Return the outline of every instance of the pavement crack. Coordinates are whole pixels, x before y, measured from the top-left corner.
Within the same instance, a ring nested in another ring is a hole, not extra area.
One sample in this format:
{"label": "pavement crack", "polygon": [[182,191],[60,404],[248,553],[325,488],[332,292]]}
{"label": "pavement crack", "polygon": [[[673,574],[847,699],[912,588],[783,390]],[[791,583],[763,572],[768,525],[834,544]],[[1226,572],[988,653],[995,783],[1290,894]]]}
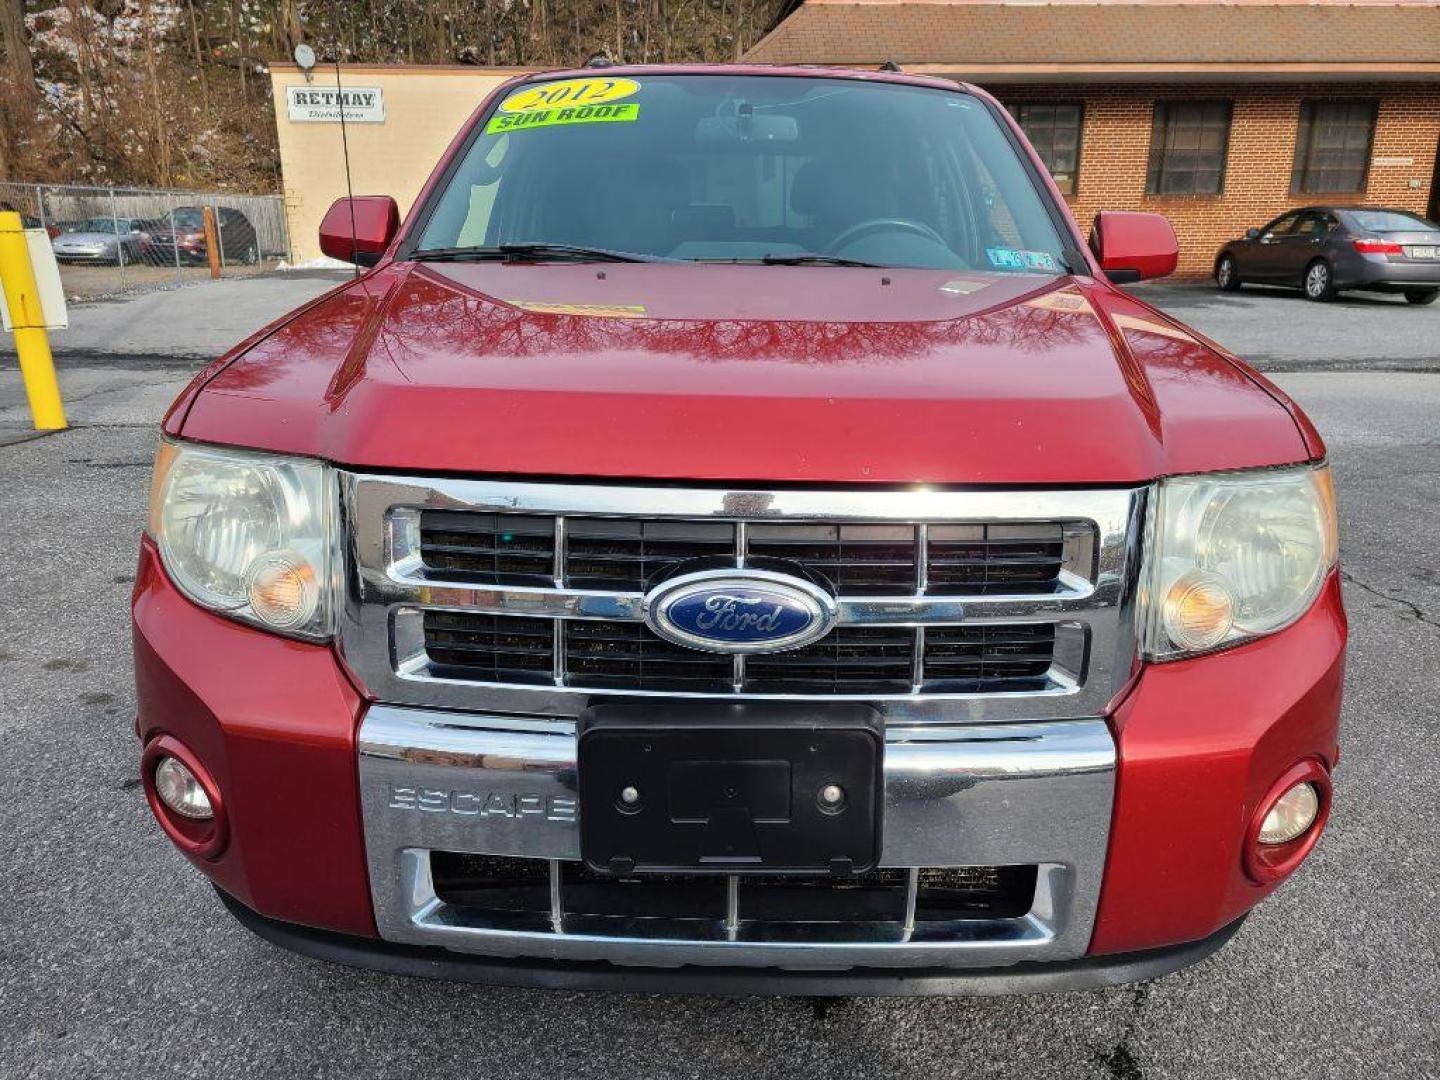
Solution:
{"label": "pavement crack", "polygon": [[1131,996],[1131,1006],[1124,1024],[1120,1040],[1107,1051],[1095,1051],[1094,1060],[1104,1069],[1107,1080],[1143,1080],[1144,1074],[1132,1050],[1131,1045],[1140,1026],[1141,1017],[1149,996],[1151,983],[1145,982],[1132,985],[1129,989]]}
{"label": "pavement crack", "polygon": [[1399,606],[1407,613],[1409,618],[1440,631],[1440,619],[1431,616],[1413,602],[1407,599],[1389,594],[1353,576],[1350,572],[1342,570],[1341,577],[1344,582],[1351,584],[1378,598]]}
{"label": "pavement crack", "polygon": [[147,460],[131,461],[98,461],[80,458],[67,459],[68,463],[81,465],[87,468],[102,469],[125,469],[136,468],[147,469],[152,467],[153,462]]}

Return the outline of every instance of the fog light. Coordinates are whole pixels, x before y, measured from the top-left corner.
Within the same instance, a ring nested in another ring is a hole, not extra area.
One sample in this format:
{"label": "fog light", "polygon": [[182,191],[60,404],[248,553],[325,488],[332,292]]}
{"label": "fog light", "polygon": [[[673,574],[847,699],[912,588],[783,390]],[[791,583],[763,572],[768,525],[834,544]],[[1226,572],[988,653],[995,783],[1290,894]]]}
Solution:
{"label": "fog light", "polygon": [[166,807],[185,818],[198,821],[207,820],[213,817],[213,809],[209,796],[193,772],[184,763],[173,757],[167,756],[162,758],[154,772],[154,785],[156,793]]}
{"label": "fog light", "polygon": [[1301,782],[1289,788],[1273,805],[1264,818],[1258,836],[1259,843],[1267,845],[1279,845],[1289,843],[1304,835],[1315,822],[1320,808],[1320,798],[1315,786],[1308,782]]}
{"label": "fog light", "polygon": [[1229,588],[1215,575],[1191,573],[1181,576],[1167,591],[1163,604],[1163,619],[1166,631],[1172,642],[1186,651],[1203,651],[1219,645],[1229,634],[1233,624],[1235,603]]}
{"label": "fog light", "polygon": [[274,553],[258,559],[250,573],[248,592],[251,609],[258,618],[279,630],[292,629],[307,623],[316,611],[319,594],[312,567],[302,557],[286,553]]}

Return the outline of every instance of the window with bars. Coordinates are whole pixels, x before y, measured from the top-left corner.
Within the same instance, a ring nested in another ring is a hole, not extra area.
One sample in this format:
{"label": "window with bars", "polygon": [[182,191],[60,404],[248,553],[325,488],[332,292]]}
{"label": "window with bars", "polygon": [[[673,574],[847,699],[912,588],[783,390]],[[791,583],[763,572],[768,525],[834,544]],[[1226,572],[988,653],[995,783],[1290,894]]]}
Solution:
{"label": "window with bars", "polygon": [[1077,188],[1083,114],[1083,106],[1078,103],[1018,103],[1007,106],[1043,161],[1062,194],[1073,195]]}
{"label": "window with bars", "polygon": [[1146,190],[1150,195],[1189,194],[1218,194],[1222,191],[1232,111],[1229,101],[1171,101],[1155,103]]}
{"label": "window with bars", "polygon": [[1294,194],[1333,193],[1357,193],[1365,190],[1368,167],[1376,121],[1377,107],[1374,101],[1306,101],[1301,103],[1291,188]]}

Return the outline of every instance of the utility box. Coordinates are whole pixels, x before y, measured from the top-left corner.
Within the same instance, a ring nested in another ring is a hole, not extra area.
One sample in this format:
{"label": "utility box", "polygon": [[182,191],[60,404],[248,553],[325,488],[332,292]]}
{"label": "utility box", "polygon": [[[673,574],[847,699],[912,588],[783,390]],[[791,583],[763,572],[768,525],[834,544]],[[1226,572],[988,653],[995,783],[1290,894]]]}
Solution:
{"label": "utility box", "polygon": [[[49,235],[44,229],[24,229],[31,265],[38,292],[43,323],[37,324],[48,330],[68,328],[68,313],[65,295],[57,263]],[[4,295],[4,290],[0,288],[0,314],[5,332],[13,332],[17,319],[10,310]],[[21,325],[38,325],[28,322]]]}

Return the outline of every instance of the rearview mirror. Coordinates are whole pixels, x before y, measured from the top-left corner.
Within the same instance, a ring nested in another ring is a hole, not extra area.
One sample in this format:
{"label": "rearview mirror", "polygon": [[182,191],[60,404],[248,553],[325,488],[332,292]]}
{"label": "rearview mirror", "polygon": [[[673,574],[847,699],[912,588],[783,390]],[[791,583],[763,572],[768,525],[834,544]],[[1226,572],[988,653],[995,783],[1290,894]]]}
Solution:
{"label": "rearview mirror", "polygon": [[324,255],[361,266],[375,266],[398,232],[400,221],[398,207],[394,199],[388,196],[360,196],[337,199],[325,214],[319,229],[320,248]]}
{"label": "rearview mirror", "polygon": [[1164,216],[1151,213],[1101,211],[1094,220],[1090,240],[1090,244],[1109,280],[1118,284],[1166,276],[1174,271],[1178,260],[1178,243],[1172,227]]}
{"label": "rearview mirror", "polygon": [[793,116],[756,113],[750,106],[742,106],[737,114],[700,118],[695,131],[695,140],[698,144],[795,142],[799,137],[798,121]]}

